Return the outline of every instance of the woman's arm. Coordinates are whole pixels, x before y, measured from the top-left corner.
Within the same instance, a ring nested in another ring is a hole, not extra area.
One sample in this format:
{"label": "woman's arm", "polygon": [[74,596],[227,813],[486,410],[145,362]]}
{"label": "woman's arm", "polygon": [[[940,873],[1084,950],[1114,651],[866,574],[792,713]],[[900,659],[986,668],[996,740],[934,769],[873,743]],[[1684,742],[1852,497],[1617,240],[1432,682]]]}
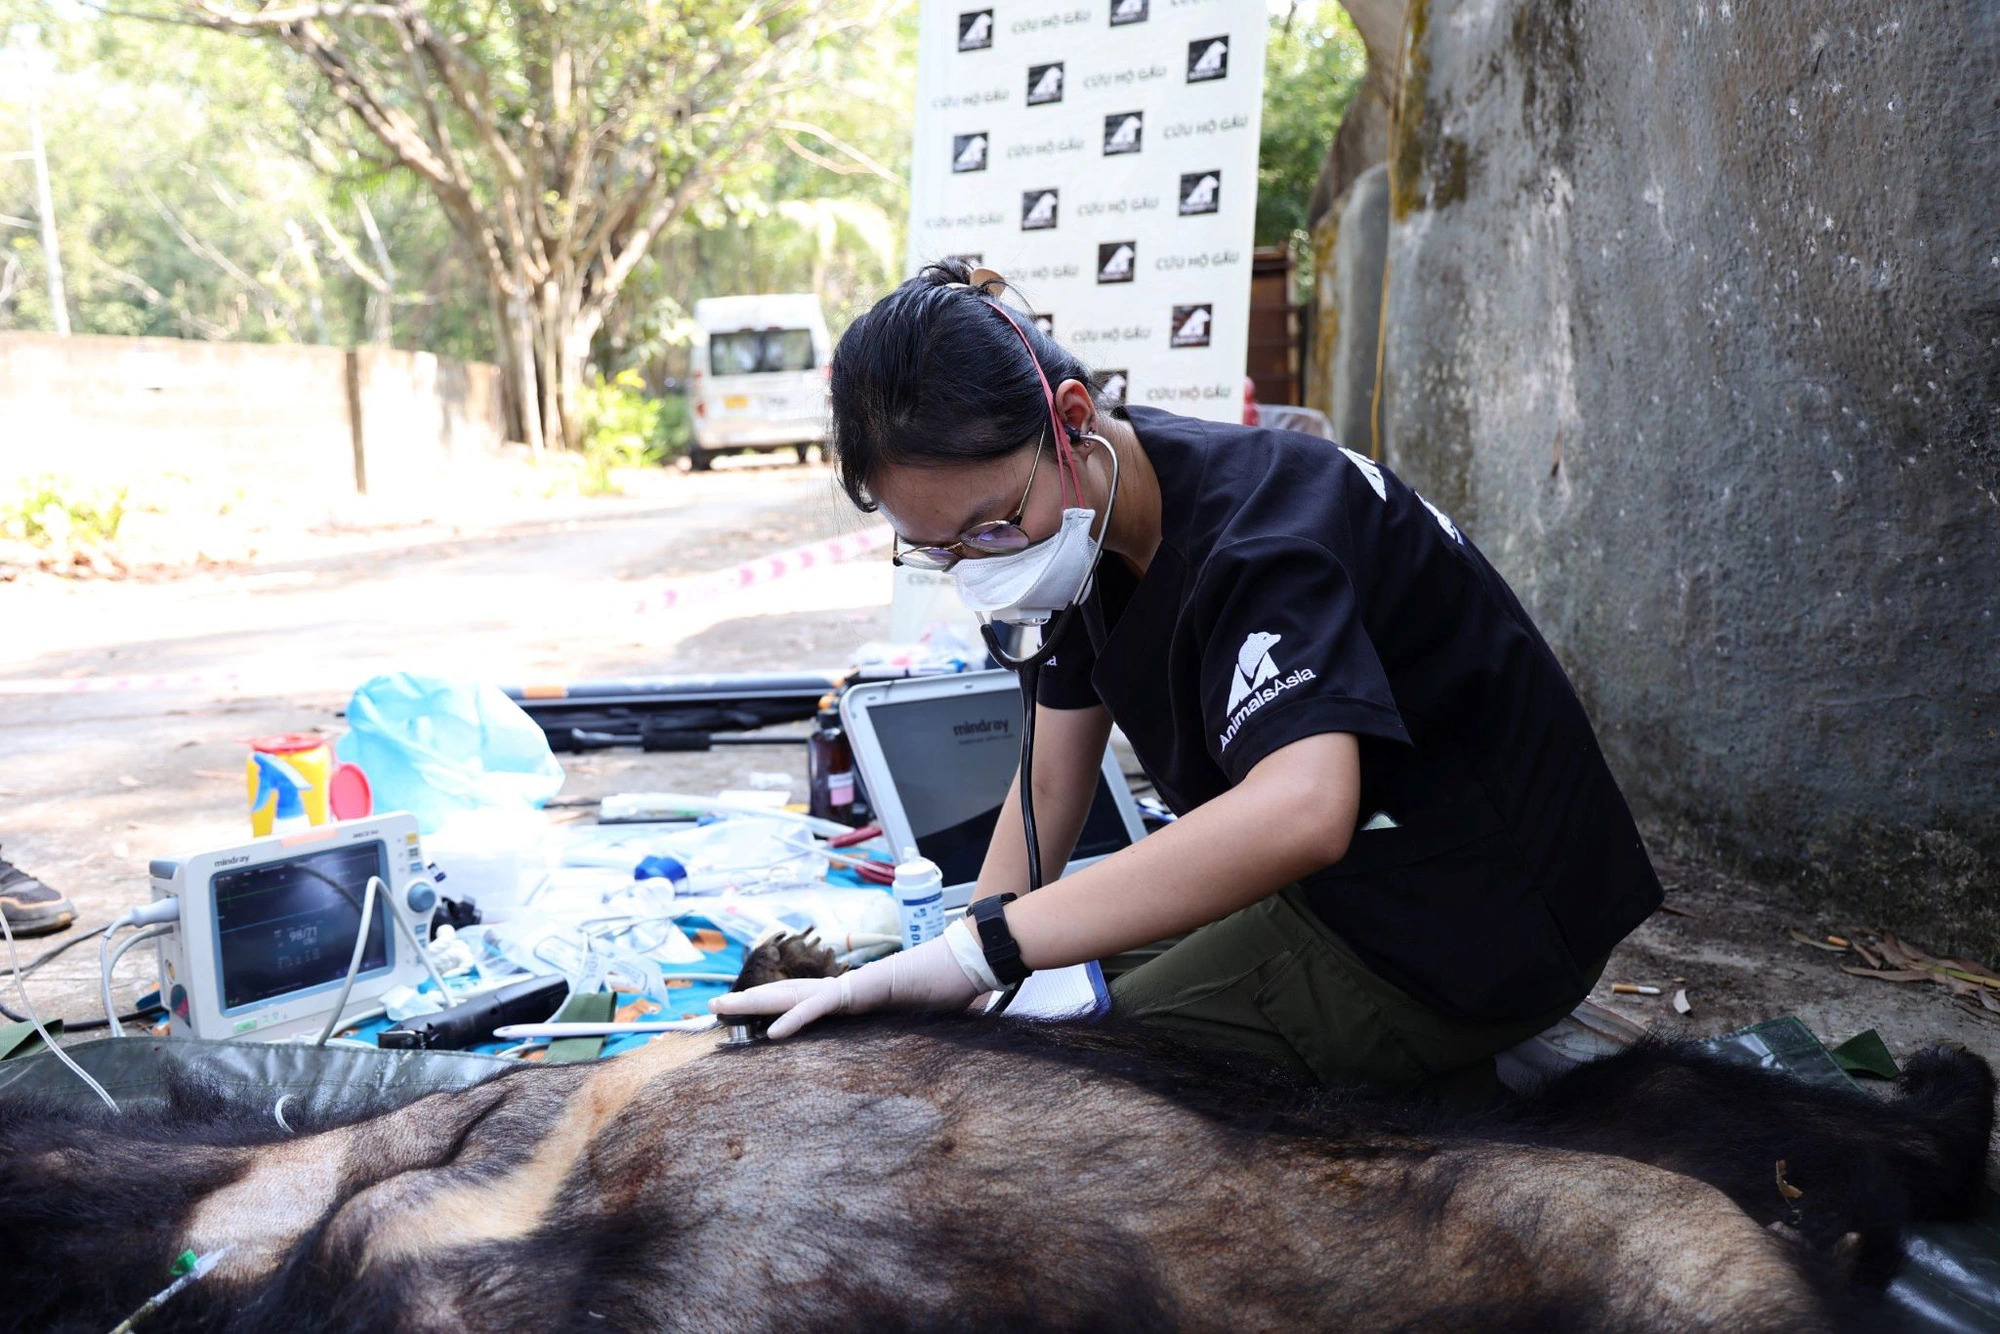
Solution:
{"label": "woman's arm", "polygon": [[[1055,709],[1037,705],[1033,766],[1034,808],[1045,883],[1053,883],[1066,865],[1089,813],[1111,724],[1108,712],[1102,705],[1078,709]],[[1028,891],[1027,858],[1019,802],[1019,771],[1000,810],[996,827],[978,879],[975,898],[1006,892],[1021,894]]]}
{"label": "woman's arm", "polygon": [[1005,917],[1029,968],[1058,967],[1104,957],[1193,929],[1254,903],[1303,876],[1339,861],[1345,854],[1358,817],[1360,778],[1358,743],[1352,734],[1328,733],[1306,737],[1278,749],[1256,764],[1242,783],[1130,847],[1008,906]]}
{"label": "woman's arm", "polygon": [[[1342,858],[1354,829],[1359,797],[1358,744],[1350,734],[1320,734],[1285,745],[1255,765],[1241,784],[1131,847],[1007,906],[1006,918],[1029,968],[1064,966],[1128,949],[1214,921]],[[939,937],[834,978],[783,980],[719,997],[709,1008],[724,1015],[781,1014],[767,1032],[781,1039],[825,1015],[882,1008],[961,1008],[994,982],[965,918],[958,918]],[[1063,848],[1073,844],[1076,829],[1071,827]]]}

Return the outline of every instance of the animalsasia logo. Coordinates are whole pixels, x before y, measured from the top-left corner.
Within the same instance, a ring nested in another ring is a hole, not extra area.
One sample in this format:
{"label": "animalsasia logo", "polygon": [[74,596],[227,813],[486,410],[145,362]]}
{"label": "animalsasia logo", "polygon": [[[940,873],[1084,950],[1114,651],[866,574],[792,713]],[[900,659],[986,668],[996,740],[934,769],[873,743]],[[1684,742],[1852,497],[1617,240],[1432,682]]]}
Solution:
{"label": "animalsasia logo", "polygon": [[1172,308],[1172,333],[1170,341],[1172,347],[1207,347],[1211,344],[1212,303],[1189,305],[1177,305]]}
{"label": "animalsasia logo", "polygon": [[983,254],[974,252],[948,255],[945,257],[947,261],[961,263],[970,268],[976,268],[981,266],[983,262]]}
{"label": "animalsasia logo", "polygon": [[1022,196],[1021,229],[1026,230],[1038,230],[1053,229],[1057,226],[1058,216],[1059,191],[1055,189],[1025,191]]}
{"label": "animalsasia logo", "polygon": [[1053,338],[1055,334],[1055,323],[1052,314],[1043,313],[1033,315],[1033,322],[1040,332],[1046,336]]}
{"label": "animalsasia logo", "polygon": [[953,136],[952,169],[953,174],[987,170],[987,164],[989,139],[985,132],[977,132],[969,134]]}
{"label": "animalsasia logo", "polygon": [[1149,0],[1113,0],[1110,9],[1109,20],[1110,26],[1120,26],[1147,21],[1149,15]]}
{"label": "animalsasia logo", "polygon": [[1123,112],[1104,117],[1103,155],[1115,155],[1141,152],[1142,147],[1143,127],[1143,111]]}
{"label": "animalsasia logo", "polygon": [[989,49],[993,43],[993,10],[987,9],[960,13],[958,21],[958,50],[962,52],[976,50]]}
{"label": "animalsasia logo", "polygon": [[1282,677],[1270,651],[1281,641],[1282,635],[1266,632],[1251,632],[1238,652],[1225,711],[1228,715],[1226,726],[1219,736],[1218,752],[1225,750],[1246,720],[1284,691],[1317,679],[1312,668],[1299,668]]}
{"label": "animalsasia logo", "polygon": [[1098,379],[1100,391],[1109,405],[1122,405],[1126,400],[1129,390],[1129,373],[1125,368],[1101,371]]}
{"label": "animalsasia logo", "polygon": [[1098,249],[1097,282],[1101,284],[1132,282],[1136,267],[1136,241],[1115,241],[1099,244]]}
{"label": "animalsasia logo", "polygon": [[1348,459],[1364,476],[1380,499],[1386,501],[1386,482],[1382,470],[1375,462],[1351,449],[1341,446],[1341,451]]}
{"label": "animalsasia logo", "polygon": [[1061,62],[1030,67],[1028,72],[1026,104],[1030,106],[1059,103],[1063,100],[1064,66]]}
{"label": "animalsasia logo", "polygon": [[1210,214],[1219,211],[1220,171],[1203,171],[1183,174],[1180,178],[1179,214],[1183,215]]}
{"label": "animalsasia logo", "polygon": [[1227,36],[1195,40],[1189,44],[1186,81],[1190,83],[1227,78],[1229,49]]}
{"label": "animalsasia logo", "polygon": [[1463,544],[1462,535],[1450,518],[1428,500],[1420,496],[1418,498],[1439,524],[1444,533],[1456,543]]}

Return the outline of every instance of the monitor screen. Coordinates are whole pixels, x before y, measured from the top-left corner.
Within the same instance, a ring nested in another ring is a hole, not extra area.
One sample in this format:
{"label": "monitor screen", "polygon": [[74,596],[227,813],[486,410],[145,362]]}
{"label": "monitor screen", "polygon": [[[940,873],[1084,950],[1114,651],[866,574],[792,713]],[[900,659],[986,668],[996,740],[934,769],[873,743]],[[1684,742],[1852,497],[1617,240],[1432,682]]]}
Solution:
{"label": "monitor screen", "polygon": [[[343,979],[351,960],[369,876],[388,877],[383,845],[376,841],[319,851],[288,860],[217,873],[212,877],[225,1011]],[[388,965],[388,902],[379,890],[359,971],[362,975]]]}
{"label": "monitor screen", "polygon": [[[976,880],[1003,802],[1018,766],[1021,707],[1018,692],[1010,685],[1005,689],[905,701],[889,700],[869,706],[868,714],[920,853],[939,865],[947,886]],[[1101,771],[1096,792],[1072,860],[1103,856],[1129,845],[1128,831]]]}

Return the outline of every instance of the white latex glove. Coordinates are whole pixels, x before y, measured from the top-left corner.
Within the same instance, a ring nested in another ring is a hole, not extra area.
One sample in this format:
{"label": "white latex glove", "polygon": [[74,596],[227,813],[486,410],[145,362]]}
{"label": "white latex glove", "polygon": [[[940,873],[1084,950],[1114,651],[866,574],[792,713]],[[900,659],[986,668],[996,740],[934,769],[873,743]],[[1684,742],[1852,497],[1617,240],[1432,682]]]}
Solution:
{"label": "white latex glove", "polygon": [[943,934],[911,950],[902,951],[832,978],[792,979],[774,982],[718,997],[710,1003],[711,1012],[723,1016],[779,1014],[768,1030],[768,1037],[779,1040],[830,1014],[868,1012],[880,1009],[947,1009],[964,1007],[980,994],[998,987],[967,924],[962,918],[953,922]]}

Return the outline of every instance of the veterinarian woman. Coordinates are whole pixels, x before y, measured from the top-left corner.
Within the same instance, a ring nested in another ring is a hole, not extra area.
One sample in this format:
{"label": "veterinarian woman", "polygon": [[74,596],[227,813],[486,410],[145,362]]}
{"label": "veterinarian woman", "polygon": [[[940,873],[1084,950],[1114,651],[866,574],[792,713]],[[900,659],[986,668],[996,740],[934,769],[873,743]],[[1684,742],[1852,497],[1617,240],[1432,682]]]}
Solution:
{"label": "veterinarian woman", "polygon": [[[1084,602],[1056,640],[1039,685],[1032,787],[1048,887],[1020,899],[1028,880],[1016,782],[985,859],[973,914],[937,939],[839,978],[775,983],[716,1001],[718,1012],[783,1014],[769,1032],[777,1039],[828,1013],[891,1007],[956,1007],[1027,969],[1072,965],[1184,934],[1167,952],[1115,980],[1115,1010],[1198,1041],[1260,1055],[1327,1082],[1356,1077],[1472,1098],[1493,1091],[1493,1055],[1552,1025],[1587,995],[1613,946],[1658,906],[1662,891],[1574,690],[1514,594],[1453,521],[1376,462],[1317,438],[1106,405],[1085,365],[1003,302],[998,277],[946,263],[905,283],[847,330],[830,367],[839,481],[857,505],[887,518],[902,562],[951,571],[967,604],[989,615]],[[1131,847],[1056,882],[1082,825],[1114,721],[1179,820]]]}

